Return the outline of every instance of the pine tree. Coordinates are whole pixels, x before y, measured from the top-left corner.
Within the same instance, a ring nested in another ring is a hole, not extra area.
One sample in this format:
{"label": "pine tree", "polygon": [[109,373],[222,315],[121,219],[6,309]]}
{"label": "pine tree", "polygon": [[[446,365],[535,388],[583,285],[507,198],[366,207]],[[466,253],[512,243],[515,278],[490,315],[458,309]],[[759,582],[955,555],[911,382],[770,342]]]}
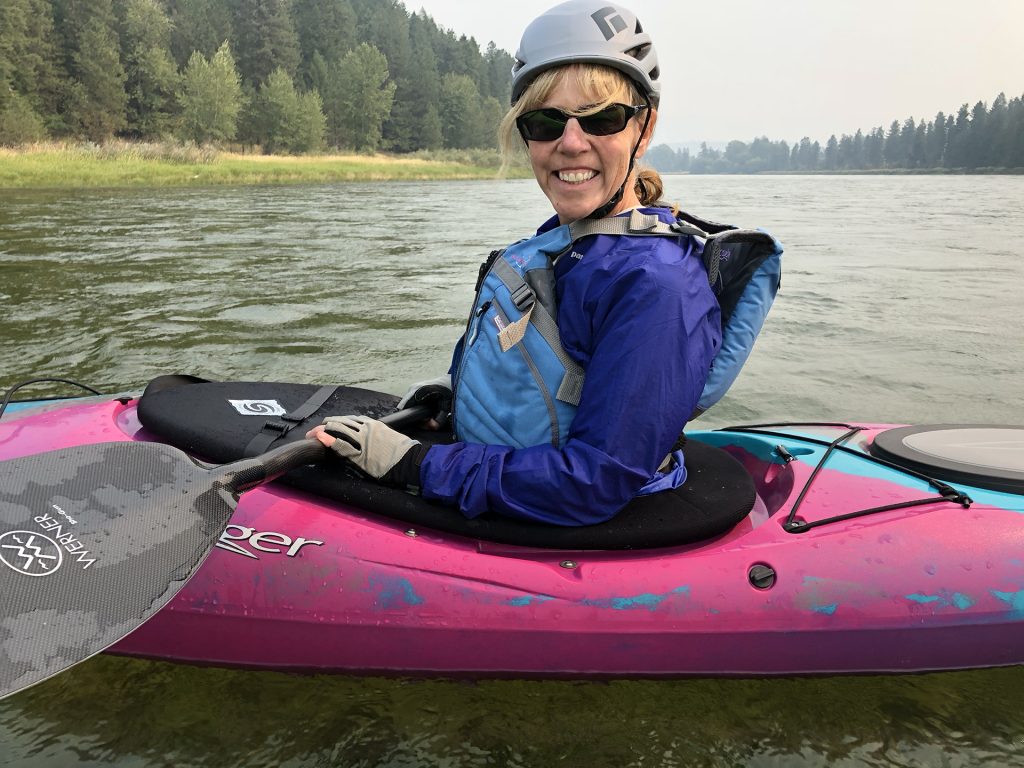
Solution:
{"label": "pine tree", "polygon": [[1016,97],[1009,102],[1007,107],[1008,121],[1010,123],[1006,167],[1024,170],[1024,97]]}
{"label": "pine tree", "polygon": [[142,138],[160,137],[169,129],[171,118],[177,106],[175,94],[179,86],[179,76],[170,51],[170,21],[155,0],[121,0],[121,32],[122,60],[125,64],[127,101],[127,127],[130,132]]}
{"label": "pine tree", "polygon": [[[298,72],[300,80],[308,87],[319,87],[313,81],[313,60],[318,53],[326,62],[337,63],[351,50],[359,44],[357,37],[357,18],[349,0],[295,0],[291,10],[297,35],[300,53]],[[325,92],[321,90],[321,94],[326,98]]]}
{"label": "pine tree", "polygon": [[925,157],[926,166],[930,168],[937,168],[943,165],[947,139],[946,128],[946,115],[940,110],[930,126],[927,143]]}
{"label": "pine tree", "polygon": [[5,0],[0,5],[0,114],[9,111],[8,135],[13,135],[15,121],[19,125],[18,134],[35,138],[45,137],[47,123],[59,131],[60,121],[58,114],[61,90],[62,70],[58,57],[58,47],[54,28],[52,7],[47,0]]}
{"label": "pine tree", "polygon": [[913,167],[911,157],[916,129],[916,122],[912,116],[905,120],[900,129],[897,160],[895,167],[902,168],[909,168]]}
{"label": "pine tree", "polygon": [[196,50],[209,60],[213,57],[223,42],[232,39],[231,11],[225,0],[164,0],[167,6],[167,14],[171,22],[170,49],[179,68],[183,70]]}
{"label": "pine tree", "polygon": [[908,168],[921,168],[925,167],[926,160],[927,140],[927,124],[922,120],[915,128],[911,137],[911,144],[909,152],[909,159]]}
{"label": "pine tree", "polygon": [[951,160],[955,152],[956,135],[955,118],[951,115],[946,116],[946,123],[944,133],[946,138],[945,147],[943,154],[943,167],[949,168],[953,167]]}
{"label": "pine tree", "polygon": [[891,124],[888,132],[885,136],[883,156],[886,167],[894,168],[899,166],[903,158],[903,153],[900,123],[895,119]]}
{"label": "pine tree", "polygon": [[985,135],[985,148],[983,165],[990,167],[1005,167],[1010,145],[1009,137],[1008,106],[1005,94],[1001,92],[994,100],[986,118]]}
{"label": "pine tree", "polygon": [[823,161],[825,170],[833,171],[837,169],[839,165],[838,161],[839,155],[839,142],[834,134],[830,136],[826,146]]}
{"label": "pine tree", "polygon": [[968,133],[970,129],[970,111],[966,103],[960,107],[952,127],[947,123],[947,167],[954,168],[966,168],[969,162],[970,146]]}
{"label": "pine tree", "polygon": [[984,166],[986,161],[987,148],[985,144],[987,137],[987,105],[979,100],[971,111],[970,119],[968,125],[965,156],[966,167],[973,169]]}
{"label": "pine tree", "polygon": [[405,47],[405,59],[417,62],[415,66],[397,70],[386,50],[380,49],[388,58],[389,68],[396,87],[394,102],[390,116],[382,129],[386,144],[392,151],[403,152],[439,148],[443,144],[442,127],[439,110],[441,80],[430,34],[432,20],[414,13],[408,20]]}
{"label": "pine tree", "polygon": [[881,126],[877,126],[865,139],[865,155],[866,167],[869,169],[879,169],[883,167],[884,161],[885,131]]}
{"label": "pine tree", "polygon": [[283,70],[290,78],[296,74],[300,58],[298,39],[289,11],[289,0],[228,0],[232,11],[232,48],[236,53],[237,65],[244,85],[250,88],[257,88],[267,82],[270,73],[277,69]]}
{"label": "pine tree", "polygon": [[866,166],[865,147],[865,143],[866,139],[862,130],[859,128],[853,138],[853,145],[852,158],[849,167],[855,169],[862,169]]}
{"label": "pine tree", "polygon": [[125,74],[120,59],[120,44],[111,0],[62,0],[59,25],[70,77],[65,96],[65,119],[74,133],[96,141],[108,138],[126,126],[126,113]]}
{"label": "pine tree", "polygon": [[487,76],[487,93],[498,100],[501,105],[509,105],[511,90],[511,70],[515,59],[505,51],[497,47],[494,42],[489,42],[484,57]]}

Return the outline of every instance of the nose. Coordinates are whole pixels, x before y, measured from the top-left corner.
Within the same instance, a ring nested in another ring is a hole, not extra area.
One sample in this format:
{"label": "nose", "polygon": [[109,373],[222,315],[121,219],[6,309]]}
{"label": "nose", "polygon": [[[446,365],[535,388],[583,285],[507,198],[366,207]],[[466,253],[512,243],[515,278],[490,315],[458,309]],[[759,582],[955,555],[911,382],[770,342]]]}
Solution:
{"label": "nose", "polygon": [[570,118],[567,122],[561,138],[561,149],[566,152],[571,153],[581,152],[585,150],[589,147],[588,135],[584,132],[576,118]]}

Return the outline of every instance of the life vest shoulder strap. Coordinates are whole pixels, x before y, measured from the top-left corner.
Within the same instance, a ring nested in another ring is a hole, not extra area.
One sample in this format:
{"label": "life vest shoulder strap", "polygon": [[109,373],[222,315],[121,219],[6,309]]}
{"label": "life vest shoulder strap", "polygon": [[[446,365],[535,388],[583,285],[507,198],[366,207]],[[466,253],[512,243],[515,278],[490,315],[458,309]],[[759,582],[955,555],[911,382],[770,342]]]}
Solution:
{"label": "life vest shoulder strap", "polygon": [[708,232],[679,220],[667,225],[654,214],[645,214],[634,208],[628,218],[621,216],[593,220],[587,219],[579,220],[569,224],[570,239],[574,242],[591,235],[616,235],[678,237],[686,234],[704,238],[708,237]]}

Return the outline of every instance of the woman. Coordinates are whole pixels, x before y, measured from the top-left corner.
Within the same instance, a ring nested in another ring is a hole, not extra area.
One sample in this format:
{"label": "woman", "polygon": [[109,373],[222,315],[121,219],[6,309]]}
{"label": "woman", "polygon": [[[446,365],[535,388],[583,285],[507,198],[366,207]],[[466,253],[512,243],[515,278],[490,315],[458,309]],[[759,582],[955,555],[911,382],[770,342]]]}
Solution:
{"label": "woman", "polygon": [[[503,350],[486,357],[488,370],[471,372],[478,337],[490,343],[520,325],[520,335],[504,341],[514,348],[531,318],[532,296],[520,323],[497,317],[485,323],[489,301],[478,300],[466,335],[457,346],[451,372],[454,379],[454,444],[426,446],[364,417],[332,417],[310,434],[380,482],[416,489],[426,498],[457,506],[468,518],[489,511],[521,519],[564,525],[588,525],[608,520],[641,491],[678,486],[686,476],[681,453],[671,451],[698,400],[721,336],[719,310],[701,261],[701,241],[688,237],[591,234],[566,240],[572,249],[553,264],[558,337],[566,364],[585,373],[568,413],[571,420],[551,441],[520,445],[470,437],[474,434],[521,435],[530,424],[547,417],[540,404],[509,407],[518,390],[490,398],[487,381],[497,389],[524,370],[523,356]],[[633,167],[648,148],[656,121],[661,88],[655,50],[635,15],[621,6],[586,0],[572,0],[543,13],[524,32],[513,71],[512,108],[501,123],[501,145],[507,156],[518,141],[524,142],[536,180],[555,212],[532,239],[511,246],[509,251],[534,255],[568,232],[590,231],[637,209],[666,225],[675,222],[669,209],[649,207],[663,194],[658,174]],[[400,405],[429,399],[445,387],[442,380],[414,385]]]}

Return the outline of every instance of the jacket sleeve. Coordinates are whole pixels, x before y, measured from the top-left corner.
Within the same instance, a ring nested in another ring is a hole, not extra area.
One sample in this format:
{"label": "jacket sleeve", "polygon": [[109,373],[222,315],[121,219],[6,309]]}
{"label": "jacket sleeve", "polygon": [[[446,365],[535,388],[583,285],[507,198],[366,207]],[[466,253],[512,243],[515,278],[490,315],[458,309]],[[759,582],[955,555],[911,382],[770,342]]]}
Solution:
{"label": "jacket sleeve", "polygon": [[[422,496],[456,506],[469,518],[488,510],[514,518],[564,525],[587,525],[607,520],[626,504],[662,463],[696,405],[720,339],[718,306],[697,258],[686,259],[687,269],[644,256],[652,249],[650,240],[631,239],[630,267],[621,274],[588,279],[585,294],[567,303],[580,309],[562,330],[565,350],[584,365],[586,376],[580,403],[563,448],[545,445],[516,449],[505,446],[460,443],[430,448],[421,466]],[[575,339],[583,340],[576,349],[571,342]]]}

